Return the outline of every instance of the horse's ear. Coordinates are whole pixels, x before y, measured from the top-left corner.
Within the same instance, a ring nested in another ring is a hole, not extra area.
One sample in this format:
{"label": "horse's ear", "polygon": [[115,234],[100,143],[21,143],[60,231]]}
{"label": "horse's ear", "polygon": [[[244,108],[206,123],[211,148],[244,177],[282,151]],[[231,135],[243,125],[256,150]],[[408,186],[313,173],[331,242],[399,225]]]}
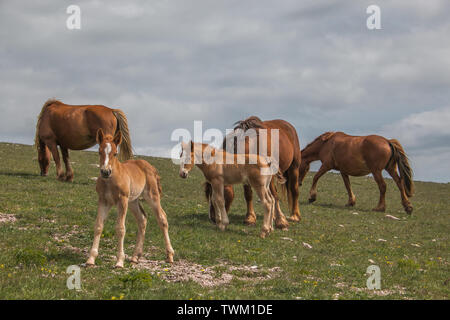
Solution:
{"label": "horse's ear", "polygon": [[102,128],[100,128],[97,130],[96,139],[97,143],[100,145],[102,142],[104,138],[104,134]]}
{"label": "horse's ear", "polygon": [[115,146],[119,146],[122,141],[122,135],[121,131],[117,131],[113,139],[113,142],[117,145]]}
{"label": "horse's ear", "polygon": [[192,140],[190,142],[191,152],[195,151],[194,150],[194,144]]}

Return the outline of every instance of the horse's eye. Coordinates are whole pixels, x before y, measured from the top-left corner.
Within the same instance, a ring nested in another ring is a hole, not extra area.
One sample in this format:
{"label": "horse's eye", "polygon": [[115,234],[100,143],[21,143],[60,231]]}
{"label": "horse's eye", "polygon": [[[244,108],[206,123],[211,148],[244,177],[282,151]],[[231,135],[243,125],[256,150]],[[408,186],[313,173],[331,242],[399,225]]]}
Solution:
{"label": "horse's eye", "polygon": [[115,153],[114,156],[117,157],[118,153]]}

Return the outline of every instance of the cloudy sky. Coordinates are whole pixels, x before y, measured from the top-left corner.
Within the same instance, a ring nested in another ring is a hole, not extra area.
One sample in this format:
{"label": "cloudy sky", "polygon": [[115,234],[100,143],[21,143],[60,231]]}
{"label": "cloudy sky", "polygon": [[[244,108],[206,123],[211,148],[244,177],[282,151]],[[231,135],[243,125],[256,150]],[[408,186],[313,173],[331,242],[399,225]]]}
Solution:
{"label": "cloudy sky", "polygon": [[[52,96],[70,104],[102,104],[123,110],[127,114],[135,150],[140,154],[168,156],[175,143],[169,139],[175,128],[193,129],[193,120],[203,120],[203,128],[229,129],[234,122],[250,115],[256,115],[263,119],[281,118],[290,121],[297,129],[303,146],[324,131],[341,131],[356,135],[377,134],[399,139],[410,156],[417,180],[450,182],[450,2],[446,0],[375,0],[367,1],[317,0],[309,1],[287,0],[214,0],[78,1],[37,1],[33,2],[2,0],[0,6],[0,141],[33,144],[35,120],[44,102]],[[373,3],[381,8],[381,30],[369,30],[366,26],[366,8]],[[81,7],[81,30],[69,30],[66,26],[67,8],[71,3]]]}

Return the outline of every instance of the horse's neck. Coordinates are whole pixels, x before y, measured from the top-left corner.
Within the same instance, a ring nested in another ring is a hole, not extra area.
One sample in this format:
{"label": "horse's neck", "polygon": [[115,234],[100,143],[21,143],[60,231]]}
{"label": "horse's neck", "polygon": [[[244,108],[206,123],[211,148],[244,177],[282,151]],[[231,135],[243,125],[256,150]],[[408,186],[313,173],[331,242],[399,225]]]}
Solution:
{"label": "horse's neck", "polygon": [[119,162],[121,161],[116,160],[114,163],[112,167],[113,172],[115,172],[115,176],[120,179],[123,175],[123,171],[124,172],[122,163]]}
{"label": "horse's neck", "polygon": [[196,164],[196,165],[202,172],[205,177],[206,178],[208,179],[209,174],[213,165],[214,164],[207,164],[203,162],[201,163]]}
{"label": "horse's neck", "polygon": [[321,146],[316,146],[312,145],[307,147],[301,152],[302,161],[304,161],[308,163],[314,161],[319,160],[319,155],[321,148]]}

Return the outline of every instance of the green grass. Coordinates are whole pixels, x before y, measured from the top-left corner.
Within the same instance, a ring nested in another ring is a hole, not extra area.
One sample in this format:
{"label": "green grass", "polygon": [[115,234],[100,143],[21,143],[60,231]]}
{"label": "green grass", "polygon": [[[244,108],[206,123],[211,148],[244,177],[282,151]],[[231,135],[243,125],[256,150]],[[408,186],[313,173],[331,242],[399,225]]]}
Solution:
{"label": "green grass", "polygon": [[[449,229],[450,184],[416,182],[413,216],[406,216],[401,205],[399,193],[392,180],[387,180],[387,213],[371,212],[378,200],[378,189],[371,177],[351,178],[357,203],[355,208],[346,208],[347,195],[340,175],[329,173],[320,180],[318,198],[315,204],[307,204],[308,190],[311,184],[312,174],[308,175],[301,190],[300,207],[303,219],[300,223],[291,225],[288,231],[277,230],[263,240],[258,237],[262,220],[260,204],[256,204],[258,222],[256,227],[243,226],[245,204],[240,187],[236,188],[237,195],[230,214],[230,225],[227,231],[221,233],[208,220],[208,206],[202,194],[203,177],[198,169],[194,169],[188,180],[178,178],[178,168],[168,159],[144,157],[158,169],[162,179],[163,193],[162,204],[168,216],[170,234],[175,253],[174,267],[163,263],[165,256],[163,238],[152,214],[150,214],[144,250],[146,259],[155,264],[152,270],[132,268],[128,261],[122,270],[113,269],[116,244],[114,233],[116,210],[112,210],[105,226],[96,268],[81,268],[81,291],[68,290],[66,286],[66,267],[84,263],[92,241],[97,199],[93,177],[98,175],[96,152],[70,152],[76,177],[73,183],[57,182],[53,163],[48,177],[40,177],[35,150],[30,146],[0,143],[0,214],[15,214],[16,222],[0,223],[0,299],[251,299],[448,299],[450,278],[449,261]],[[381,268],[381,292],[366,289],[366,269],[373,263]],[[220,286],[203,286],[189,278],[176,282],[169,282],[170,275],[200,275],[209,274]],[[126,255],[132,253],[137,230],[133,217],[128,214],[125,244]],[[386,219],[385,214],[395,215],[401,220]],[[310,244],[312,249],[304,247],[303,242]],[[191,267],[183,270],[183,264]]]}

